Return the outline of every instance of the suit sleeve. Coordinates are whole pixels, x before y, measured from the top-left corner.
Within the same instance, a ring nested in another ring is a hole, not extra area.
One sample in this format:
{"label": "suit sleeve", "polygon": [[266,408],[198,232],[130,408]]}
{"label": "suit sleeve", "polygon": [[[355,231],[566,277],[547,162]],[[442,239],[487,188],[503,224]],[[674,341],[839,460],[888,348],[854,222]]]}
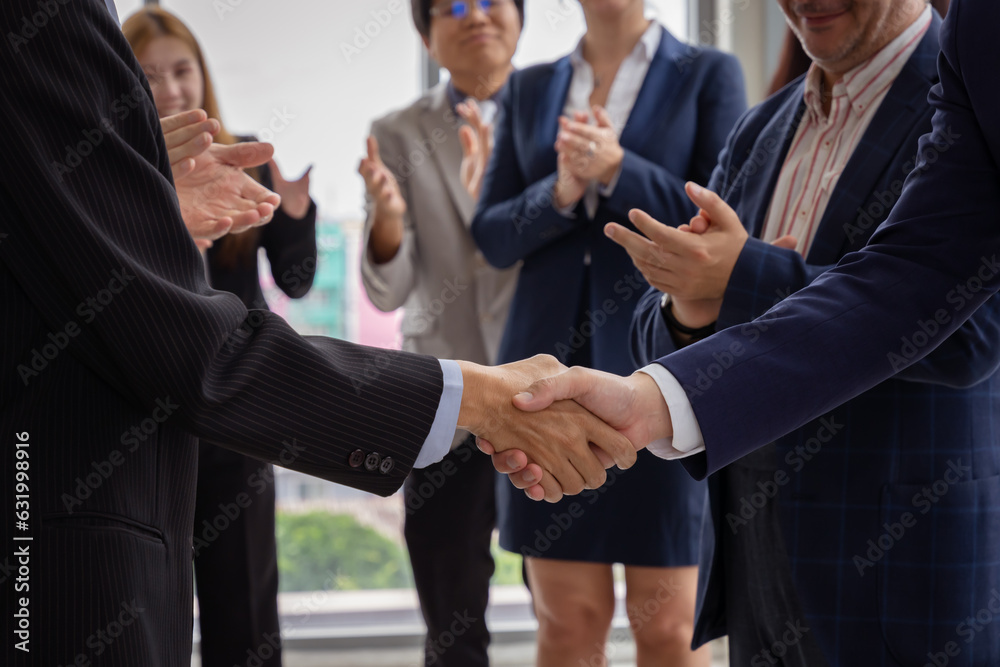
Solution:
{"label": "suit sleeve", "polygon": [[[289,298],[300,298],[310,291],[315,276],[317,257],[316,228],[317,212],[316,204],[310,199],[309,207],[304,217],[300,219],[291,218],[280,206],[275,212],[272,221],[261,228],[261,245],[265,249],[275,283]],[[272,176],[266,164],[262,168],[262,184],[272,190]]]}
{"label": "suit sleeve", "polygon": [[689,180],[704,185],[708,183],[730,132],[746,109],[746,98],[743,75],[738,61],[732,56],[712,52],[715,57],[699,92],[696,137],[690,170],[682,178],[626,148],[622,164],[622,171],[615,190],[607,200],[606,205],[619,212],[621,219],[627,219],[627,212],[634,207],[642,208],[664,223],[676,226],[686,223],[696,213],[696,209],[684,191],[684,183]]}
{"label": "suit sleeve", "polygon": [[[263,460],[278,462],[284,443],[293,443],[301,453],[289,468],[387,496],[400,486],[428,435],[442,394],[442,366],[432,358],[361,347],[325,338],[298,336],[281,318],[264,311],[248,312],[236,296],[209,289],[201,259],[183,224],[170,173],[169,160],[149,89],[131,50],[102,3],[90,0],[70,3],[0,68],[0,113],[6,128],[0,136],[0,186],[7,209],[0,218],[0,257],[53,332],[73,323],[80,329],[69,349],[75,357],[138,409],[152,410],[157,399],[168,397],[177,404],[177,424],[199,438]],[[390,474],[375,474],[348,466],[349,453],[361,444],[396,461]],[[0,4],[0,28],[5,35],[36,8],[27,0],[13,0]]]}
{"label": "suit sleeve", "polygon": [[[863,250],[846,255],[837,266],[753,322],[731,328],[659,361],[686,389],[705,437],[706,452],[689,464],[689,471],[699,477],[712,472],[825,413],[925,357],[968,319],[1000,286],[1000,234],[995,223],[1000,204],[997,161],[1000,143],[993,129],[1000,105],[986,62],[999,56],[1000,45],[983,30],[997,11],[989,3],[954,3],[942,31],[943,56],[939,61],[941,83],[933,88],[929,100],[935,111],[932,133],[921,139],[919,167],[908,178],[900,201]],[[923,331],[927,321],[944,321],[933,334]],[[726,350],[737,350],[723,367],[718,360]],[[962,70],[962,62],[979,69]]]}
{"label": "suit sleeve", "polygon": [[408,210],[404,218],[404,228],[402,241],[394,257],[388,261],[380,264],[375,262],[369,246],[375,210],[374,202],[369,199],[366,204],[367,216],[365,226],[361,264],[362,282],[369,298],[378,309],[384,312],[390,312],[404,305],[415,284],[419,254],[415,232],[409,212],[411,205],[407,180],[403,178],[396,167],[396,157],[401,154],[393,133],[383,123],[377,122],[372,125],[371,133],[378,142],[383,161],[398,183]]}
{"label": "suit sleeve", "polygon": [[[798,252],[778,248],[751,237],[741,253],[727,287],[717,326],[720,330],[746,323],[761,316],[777,303],[808,285],[832,267],[807,264]],[[990,377],[1000,365],[1000,297],[994,297],[976,311],[974,315],[932,352],[918,362],[908,366],[903,356],[893,357],[894,366],[902,370],[894,379],[938,384],[958,388],[970,387]],[[936,335],[940,324],[936,319],[923,322],[922,332]]]}
{"label": "suit sleeve", "polygon": [[526,183],[517,159],[514,129],[518,111],[525,112],[518,106],[520,77],[515,72],[508,84],[508,90],[497,118],[494,149],[484,179],[480,197],[471,227],[471,234],[486,260],[496,268],[507,268],[586,223],[563,215],[554,206],[552,193],[557,179],[557,172],[530,184]]}

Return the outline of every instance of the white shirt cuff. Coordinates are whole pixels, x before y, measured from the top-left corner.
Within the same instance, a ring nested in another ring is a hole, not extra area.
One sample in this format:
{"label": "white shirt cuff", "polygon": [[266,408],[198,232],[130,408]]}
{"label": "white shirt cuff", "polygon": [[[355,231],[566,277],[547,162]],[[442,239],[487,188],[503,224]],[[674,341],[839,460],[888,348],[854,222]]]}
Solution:
{"label": "white shirt cuff", "polygon": [[675,377],[662,365],[654,363],[639,370],[652,378],[659,388],[669,410],[674,434],[672,438],[666,438],[652,442],[646,447],[651,453],[661,458],[669,460],[683,458],[705,451],[703,436],[692,406],[683,388]]}
{"label": "white shirt cuff", "polygon": [[456,430],[464,385],[461,370],[457,362],[450,360],[439,360],[443,374],[443,390],[436,415],[428,435],[413,465],[415,469],[424,468],[440,461],[450,452]]}

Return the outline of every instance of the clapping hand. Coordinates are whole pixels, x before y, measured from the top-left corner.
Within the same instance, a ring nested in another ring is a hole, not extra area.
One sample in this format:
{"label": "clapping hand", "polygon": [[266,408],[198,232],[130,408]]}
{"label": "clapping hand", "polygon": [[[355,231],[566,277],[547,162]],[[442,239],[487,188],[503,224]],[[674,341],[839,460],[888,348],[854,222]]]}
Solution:
{"label": "clapping hand", "polygon": [[478,201],[484,176],[493,150],[493,125],[483,120],[479,106],[472,98],[457,105],[456,109],[459,114],[468,124],[461,127],[459,133],[463,154],[460,170],[461,182],[474,201]]}
{"label": "clapping hand", "polygon": [[214,144],[210,140],[220,127],[217,121],[208,118],[203,110],[194,110],[161,119],[182,217],[190,234],[202,248],[209,246],[211,241],[229,233],[238,233],[269,221],[281,200],[278,195],[266,189],[247,175],[243,169],[263,164],[274,154],[271,144],[251,142],[229,145]]}

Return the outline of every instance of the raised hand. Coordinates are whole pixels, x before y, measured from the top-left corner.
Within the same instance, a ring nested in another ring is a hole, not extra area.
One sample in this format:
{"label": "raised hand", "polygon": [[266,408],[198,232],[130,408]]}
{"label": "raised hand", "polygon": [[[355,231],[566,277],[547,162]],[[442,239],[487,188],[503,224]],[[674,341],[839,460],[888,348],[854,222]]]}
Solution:
{"label": "raised hand", "polygon": [[197,109],[165,117],[160,120],[168,152],[173,177],[175,180],[188,174],[195,168],[195,157],[203,153],[212,144],[214,135],[220,131],[221,125],[217,120],[208,118],[204,110]]}
{"label": "raised hand", "polygon": [[370,246],[376,263],[385,263],[393,258],[401,245],[404,231],[404,220],[407,210],[407,206],[394,176],[381,159],[377,140],[372,135],[367,138],[367,156],[360,161],[358,172],[363,177],[368,195],[374,208],[370,240]]}
{"label": "raised hand", "polygon": [[[565,493],[576,494],[587,488],[598,488],[606,479],[605,464],[617,463],[622,468],[629,468],[636,459],[636,450],[629,439],[571,400],[550,399],[546,411],[522,412],[511,401],[512,396],[529,388],[539,379],[565,371],[565,367],[549,355],[539,355],[528,360],[491,368],[459,361],[462,368],[464,387],[458,425],[491,442],[498,453],[514,448],[522,453],[544,473],[536,483],[540,486],[538,495],[554,503]],[[606,454],[603,460],[592,450],[591,443]]]}
{"label": "raised hand", "polygon": [[228,233],[238,233],[269,222],[281,200],[278,195],[265,188],[245,173],[244,169],[266,163],[273,153],[273,147],[267,143],[247,142],[231,145],[212,144],[203,152],[193,157],[194,167],[186,174],[174,180],[184,223],[196,241],[200,239],[214,240]]}
{"label": "raised hand", "polygon": [[305,217],[308,212],[311,201],[309,193],[310,175],[312,164],[308,167],[299,179],[292,181],[286,181],[281,173],[277,164],[272,158],[268,163],[272,179],[272,186],[274,190],[281,198],[281,208],[291,219],[300,220]]}
{"label": "raised hand", "polygon": [[493,124],[484,122],[478,105],[472,98],[457,105],[456,109],[459,114],[468,124],[460,128],[459,135],[463,151],[463,157],[460,169],[460,176],[462,183],[474,201],[478,201],[480,194],[483,180],[493,149]]}
{"label": "raised hand", "polygon": [[[673,435],[669,412],[658,387],[648,375],[638,372],[626,378],[611,374],[579,367],[574,367],[535,382],[513,398],[513,404],[519,409],[532,412],[544,411],[556,401],[573,400],[628,439],[637,450],[656,440]],[[549,491],[544,488],[547,481],[547,471],[528,453],[517,447],[510,451],[498,448],[490,438],[479,438],[479,445],[484,452],[492,454],[494,465],[500,472],[509,474],[512,483],[518,488],[523,488],[532,499],[549,499]]]}
{"label": "raised hand", "polygon": [[598,106],[593,106],[593,113],[597,125],[590,124],[585,114],[578,113],[571,119],[560,116],[560,131],[554,148],[561,155],[565,154],[569,158],[568,167],[571,174],[585,182],[596,180],[605,185],[609,184],[620,167],[624,156],[624,151],[619,142],[617,133],[606,110]]}

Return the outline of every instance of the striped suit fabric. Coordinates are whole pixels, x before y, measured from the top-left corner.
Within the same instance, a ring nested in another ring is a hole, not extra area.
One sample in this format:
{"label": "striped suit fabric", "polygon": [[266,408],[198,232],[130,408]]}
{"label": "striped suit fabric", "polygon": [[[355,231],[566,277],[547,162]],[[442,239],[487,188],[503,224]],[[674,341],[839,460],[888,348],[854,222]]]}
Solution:
{"label": "striped suit fabric", "polygon": [[[154,104],[141,69],[102,0],[51,3],[53,14],[38,16],[39,2],[13,0],[0,4],[0,34],[4,35],[4,65],[0,70],[0,276],[0,427],[5,449],[0,467],[4,536],[29,536],[30,589],[19,590],[9,558],[3,564],[5,664],[189,665],[192,635],[192,526],[198,438],[266,461],[387,496],[400,487],[430,430],[443,387],[440,364],[432,358],[366,348],[320,337],[301,338],[281,318],[262,310],[248,311],[237,297],[208,288],[201,259],[182,222]],[[15,524],[15,433],[29,440],[27,531]],[[30,612],[28,653],[13,646],[23,596]],[[348,462],[358,448],[381,461],[373,470]]]}

